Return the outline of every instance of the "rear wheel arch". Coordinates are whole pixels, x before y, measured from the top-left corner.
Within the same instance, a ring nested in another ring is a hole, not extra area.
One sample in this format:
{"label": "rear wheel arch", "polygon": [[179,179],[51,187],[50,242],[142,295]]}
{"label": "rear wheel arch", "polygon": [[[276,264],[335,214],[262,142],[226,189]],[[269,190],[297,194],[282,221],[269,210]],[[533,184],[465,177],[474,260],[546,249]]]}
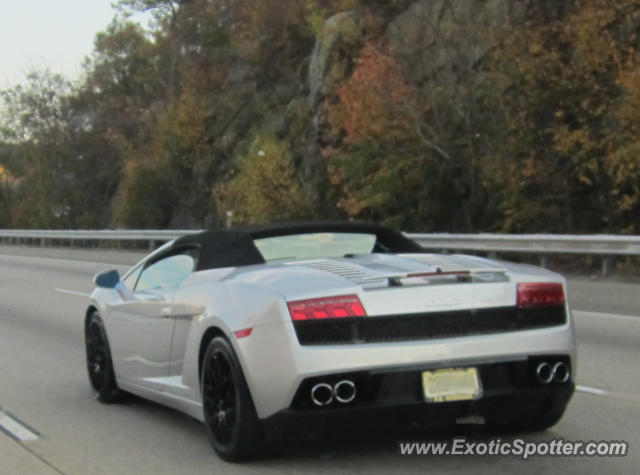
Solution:
{"label": "rear wheel arch", "polygon": [[205,331],[201,340],[199,349],[198,358],[198,379],[201,383],[202,371],[202,367],[206,351],[209,344],[214,338],[219,336],[226,339],[227,341],[229,340],[224,331],[219,328],[220,327],[212,326]]}
{"label": "rear wheel arch", "polygon": [[243,461],[262,455],[266,442],[262,427],[256,413],[255,406],[236,352],[228,338],[219,332],[207,344],[202,363],[202,374],[201,378],[204,419],[207,434],[214,449],[223,460],[233,462]]}
{"label": "rear wheel arch", "polygon": [[[246,372],[241,358],[230,337],[220,327],[212,326],[206,330],[201,339],[198,356],[198,381],[201,390],[202,382],[203,363],[209,345],[216,337],[220,337],[226,340],[234,354],[241,372],[246,382]],[[247,382],[247,391],[255,407],[255,402],[253,392]]]}

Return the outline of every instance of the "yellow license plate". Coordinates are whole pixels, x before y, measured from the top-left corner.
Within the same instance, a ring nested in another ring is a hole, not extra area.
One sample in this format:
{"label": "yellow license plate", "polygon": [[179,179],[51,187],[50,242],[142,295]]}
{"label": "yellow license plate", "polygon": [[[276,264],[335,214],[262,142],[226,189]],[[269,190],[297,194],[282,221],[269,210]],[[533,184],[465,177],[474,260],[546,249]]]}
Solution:
{"label": "yellow license plate", "polygon": [[429,402],[445,402],[478,399],[482,396],[482,391],[476,367],[470,368],[456,368],[442,369],[431,371],[423,371],[422,376],[423,390],[425,400]]}

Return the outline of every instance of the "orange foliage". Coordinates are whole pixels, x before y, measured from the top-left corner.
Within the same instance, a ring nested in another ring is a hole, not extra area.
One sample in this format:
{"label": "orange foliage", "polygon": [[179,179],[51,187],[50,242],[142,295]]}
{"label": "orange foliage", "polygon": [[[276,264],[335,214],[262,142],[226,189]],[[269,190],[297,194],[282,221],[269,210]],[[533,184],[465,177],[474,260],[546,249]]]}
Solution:
{"label": "orange foliage", "polygon": [[353,143],[366,138],[385,137],[400,137],[406,135],[406,129],[411,124],[407,108],[402,108],[412,93],[412,88],[407,82],[399,63],[392,57],[371,44],[367,44],[363,49],[352,75],[337,91],[340,102],[337,113],[338,121],[346,133],[345,142]]}

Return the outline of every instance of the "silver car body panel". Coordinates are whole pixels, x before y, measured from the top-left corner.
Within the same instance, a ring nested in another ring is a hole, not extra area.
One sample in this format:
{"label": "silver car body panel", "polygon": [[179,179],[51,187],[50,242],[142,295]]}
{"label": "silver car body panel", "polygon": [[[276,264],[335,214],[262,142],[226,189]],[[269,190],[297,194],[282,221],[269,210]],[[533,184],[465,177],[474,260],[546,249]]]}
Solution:
{"label": "silver car body panel", "polygon": [[[100,311],[110,343],[117,383],[122,389],[177,409],[203,421],[199,358],[203,336],[213,329],[230,341],[239,359],[259,417],[266,418],[288,407],[301,381],[310,376],[369,369],[432,368],[522,359],[532,355],[570,354],[575,375],[575,342],[569,303],[565,303],[568,319],[565,325],[530,330],[439,339],[385,343],[318,345],[300,345],[287,306],[287,301],[351,294],[358,295],[369,317],[456,310],[516,306],[516,284],[523,282],[556,282],[562,284],[566,294],[566,283],[562,276],[541,268],[462,255],[408,254],[403,255],[371,254],[347,258],[273,262],[264,264],[199,271],[192,274],[176,289],[133,293],[121,284],[115,289],[96,288],[91,296],[91,305]],[[463,270],[474,275],[474,283],[462,282],[433,274]],[[245,338],[237,338],[234,332],[251,328],[253,332]],[[400,285],[390,286],[390,279],[399,279]],[[150,259],[163,250],[158,250],[143,261]]]}

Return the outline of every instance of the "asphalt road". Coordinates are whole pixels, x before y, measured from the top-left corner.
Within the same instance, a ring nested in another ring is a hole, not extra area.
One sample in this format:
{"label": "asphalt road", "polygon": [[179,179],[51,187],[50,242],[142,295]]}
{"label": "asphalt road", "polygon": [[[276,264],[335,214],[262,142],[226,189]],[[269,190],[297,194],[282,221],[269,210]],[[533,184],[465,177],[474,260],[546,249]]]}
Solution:
{"label": "asphalt road", "polygon": [[[127,268],[79,260],[93,257],[100,260],[124,263],[135,259],[114,254],[58,253],[56,259],[23,255],[31,252],[0,246],[0,413],[22,422],[37,439],[19,442],[0,432],[0,474],[173,474],[330,472],[335,473],[499,473],[637,473],[640,462],[640,357],[640,285],[575,279],[570,281],[570,296],[576,324],[579,354],[577,379],[581,389],[574,397],[564,418],[554,428],[542,433],[515,436],[539,441],[559,437],[568,440],[627,440],[631,446],[629,456],[620,458],[537,457],[524,461],[514,457],[468,456],[401,456],[395,443],[389,440],[357,441],[347,444],[309,444],[288,447],[280,456],[241,465],[226,464],[213,453],[200,423],[180,413],[137,398],[130,398],[122,403],[106,406],[92,400],[85,371],[82,320],[87,298],[67,291],[88,293],[92,290],[91,276],[108,267]],[[488,441],[492,435],[473,429],[467,436],[477,441]]]}

